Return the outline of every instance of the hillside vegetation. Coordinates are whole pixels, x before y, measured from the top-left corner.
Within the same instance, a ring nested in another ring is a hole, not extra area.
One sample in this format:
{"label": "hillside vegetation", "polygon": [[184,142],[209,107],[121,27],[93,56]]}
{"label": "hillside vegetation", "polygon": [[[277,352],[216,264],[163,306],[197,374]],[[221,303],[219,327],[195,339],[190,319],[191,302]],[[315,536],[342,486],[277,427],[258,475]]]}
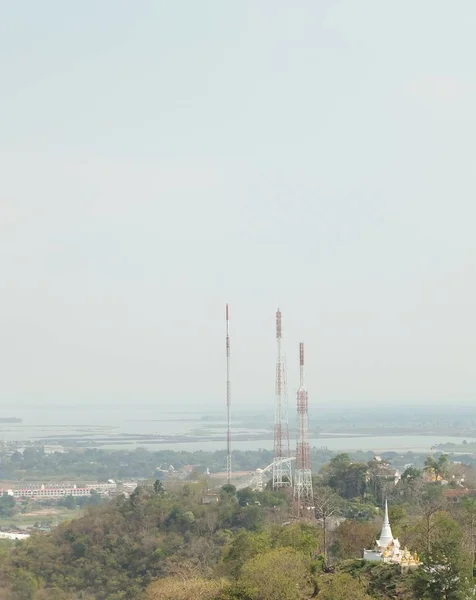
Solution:
{"label": "hillside vegetation", "polygon": [[[470,598],[476,528],[476,502],[470,498],[448,506],[442,493],[445,486],[433,481],[435,469],[446,470],[446,462],[428,464],[428,473],[409,472],[397,487],[376,464],[352,463],[345,454],[334,458],[315,480],[316,519],[296,520],[291,497],[285,492],[237,490],[232,486],[224,486],[216,497],[207,495],[207,481],[190,482],[165,488],[158,480],[154,486],[139,487],[129,498],[121,497],[104,506],[88,508],[84,516],[61,525],[48,534],[35,535],[25,542],[2,546],[0,550],[0,600],[196,600],[295,600],[315,598],[319,600],[461,599]],[[401,573],[399,567],[361,561],[362,549],[374,543],[382,522],[376,506],[386,483],[392,483],[385,493],[391,497],[391,518],[395,536],[421,555],[422,567],[408,573]]]}

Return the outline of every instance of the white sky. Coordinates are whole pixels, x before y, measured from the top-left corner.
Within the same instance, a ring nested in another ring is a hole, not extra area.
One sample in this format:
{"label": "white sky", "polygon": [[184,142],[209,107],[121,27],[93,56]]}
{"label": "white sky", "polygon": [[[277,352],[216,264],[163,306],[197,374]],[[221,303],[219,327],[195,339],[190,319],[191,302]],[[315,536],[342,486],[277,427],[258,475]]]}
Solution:
{"label": "white sky", "polygon": [[274,310],[281,304],[291,397],[297,384],[297,342],[306,343],[307,383],[312,404],[470,401],[475,397],[475,254],[476,10],[475,2],[354,0],[166,1],[88,0],[79,3],[25,0],[0,6],[0,326],[1,402],[27,404],[112,402],[157,404],[158,408],[187,409],[221,405],[224,400],[224,303],[231,303],[233,403],[242,406],[272,406],[274,391]]}

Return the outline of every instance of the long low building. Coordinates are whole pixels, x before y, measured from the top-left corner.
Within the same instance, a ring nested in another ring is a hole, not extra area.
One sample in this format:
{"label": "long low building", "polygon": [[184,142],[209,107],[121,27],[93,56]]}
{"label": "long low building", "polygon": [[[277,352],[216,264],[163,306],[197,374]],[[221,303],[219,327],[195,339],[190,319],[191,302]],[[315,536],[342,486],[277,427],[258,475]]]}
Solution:
{"label": "long low building", "polygon": [[80,497],[89,496],[92,490],[104,495],[117,491],[117,483],[104,483],[102,484],[89,484],[79,487],[75,485],[47,487],[45,485],[3,490],[0,490],[1,495],[8,495],[17,499],[24,498],[40,498],[44,499],[51,498],[58,498],[67,496]]}
{"label": "long low building", "polygon": [[29,533],[21,532],[13,532],[9,531],[9,532],[0,531],[0,539],[21,540],[29,539],[30,535]]}

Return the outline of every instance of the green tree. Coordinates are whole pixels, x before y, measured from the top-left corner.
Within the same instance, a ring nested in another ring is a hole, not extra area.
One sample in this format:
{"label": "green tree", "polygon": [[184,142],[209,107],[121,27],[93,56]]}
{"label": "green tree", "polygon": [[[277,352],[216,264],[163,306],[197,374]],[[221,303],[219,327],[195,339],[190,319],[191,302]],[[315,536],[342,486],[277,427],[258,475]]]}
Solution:
{"label": "green tree", "polygon": [[290,548],[278,548],[252,558],[243,565],[240,582],[250,600],[299,600],[310,587],[310,563],[302,554]]}
{"label": "green tree", "polygon": [[153,488],[155,493],[159,495],[163,494],[165,491],[163,484],[160,480],[155,480]]}
{"label": "green tree", "polygon": [[365,463],[353,463],[348,455],[344,453],[338,455],[331,460],[329,464],[324,470],[323,478],[325,483],[339,494],[342,498],[350,499],[359,497],[363,498],[365,492],[368,467]]}
{"label": "green tree", "polygon": [[287,525],[275,527],[272,531],[273,540],[272,541],[273,547],[289,547],[302,553],[310,558],[316,553],[321,544],[322,540],[321,532],[316,526],[303,523],[292,523]]}
{"label": "green tree", "polygon": [[89,504],[92,506],[98,506],[102,503],[102,499],[100,495],[97,491],[92,489],[90,492]]}
{"label": "green tree", "polygon": [[417,503],[419,496],[424,488],[424,481],[422,477],[422,471],[414,467],[409,467],[402,473],[401,480],[394,490],[394,492],[399,501],[403,501],[408,503],[414,507]]}
{"label": "green tree", "polygon": [[[64,591],[56,587],[52,588],[51,587],[47,588],[40,588],[34,597],[34,600],[74,600],[77,596]],[[87,596],[83,594],[82,600],[93,600],[91,596]]]}
{"label": "green tree", "polygon": [[257,533],[246,531],[242,531],[235,536],[228,547],[225,551],[224,559],[224,563],[231,574],[236,577],[239,573],[244,563],[257,555],[262,554],[271,549],[271,537],[269,533],[264,531]]}
{"label": "green tree", "polygon": [[30,498],[25,498],[22,502],[20,508],[20,513],[25,514],[31,511],[33,506],[33,502],[35,502]]}
{"label": "green tree", "polygon": [[234,485],[230,484],[224,484],[221,489],[222,493],[234,496],[236,495],[236,488]]}
{"label": "green tree", "polygon": [[404,526],[408,518],[406,511],[404,507],[400,505],[389,505],[389,518],[392,528],[392,532],[394,537],[398,538],[401,534]]}
{"label": "green tree", "polygon": [[343,516],[349,519],[360,522],[366,522],[371,521],[375,517],[376,513],[376,508],[373,504],[363,503],[355,500],[351,500],[343,504],[342,509]]}
{"label": "green tree", "polygon": [[387,462],[375,457],[372,460],[368,461],[367,466],[366,493],[372,495],[375,504],[382,504],[385,498],[387,498],[389,490],[394,484],[394,470],[392,470]]}
{"label": "green tree", "polygon": [[434,515],[431,550],[422,554],[422,565],[415,576],[414,589],[419,599],[438,600],[463,600],[468,588],[469,563],[462,549],[462,533],[457,523],[445,512],[440,512]]}
{"label": "green tree", "polygon": [[420,478],[421,476],[421,470],[416,468],[412,466],[406,468],[401,477],[401,481],[407,483],[413,482]]}
{"label": "green tree", "polygon": [[470,558],[471,570],[471,579],[474,580],[476,547],[476,499],[472,497],[468,498],[464,498],[458,508],[458,515],[464,534],[464,546],[466,549]]}
{"label": "green tree", "polygon": [[435,460],[432,456],[428,456],[425,462],[424,470],[428,473],[433,477],[435,481],[439,481],[444,479],[448,476],[449,460],[447,454],[442,454]]}
{"label": "green tree", "polygon": [[9,495],[2,495],[0,498],[0,517],[10,517],[14,515],[16,511],[16,503],[14,497]]}
{"label": "green tree", "polygon": [[373,600],[366,592],[366,586],[359,580],[346,573],[339,573],[320,577],[318,581],[318,586],[319,592],[317,596],[317,600]]}
{"label": "green tree", "polygon": [[33,600],[38,588],[38,584],[36,578],[30,573],[21,569],[14,576],[11,588],[14,595],[14,600]]}
{"label": "green tree", "polygon": [[62,506],[70,510],[74,510],[76,507],[76,500],[72,495],[68,495],[61,499],[58,503],[58,505]]}
{"label": "green tree", "polygon": [[224,580],[209,580],[195,576],[185,580],[180,577],[168,577],[154,582],[147,588],[145,596],[147,600],[218,600],[230,585]]}
{"label": "green tree", "polygon": [[33,447],[26,447],[23,452],[23,465],[25,469],[30,469],[35,470],[41,460],[44,456],[44,451]]}

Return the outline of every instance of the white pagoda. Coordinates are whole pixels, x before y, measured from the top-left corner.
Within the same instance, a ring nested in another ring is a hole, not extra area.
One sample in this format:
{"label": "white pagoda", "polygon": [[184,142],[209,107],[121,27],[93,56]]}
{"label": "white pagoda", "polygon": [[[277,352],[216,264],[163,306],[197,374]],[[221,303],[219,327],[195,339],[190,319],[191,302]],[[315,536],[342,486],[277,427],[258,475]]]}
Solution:
{"label": "white pagoda", "polygon": [[374,548],[370,550],[364,549],[364,559],[370,561],[376,561],[388,563],[399,564],[403,567],[415,567],[420,564],[417,556],[409,552],[407,548],[401,549],[399,539],[393,537],[388,515],[388,504],[386,500],[385,505],[385,510],[384,521],[380,536]]}

